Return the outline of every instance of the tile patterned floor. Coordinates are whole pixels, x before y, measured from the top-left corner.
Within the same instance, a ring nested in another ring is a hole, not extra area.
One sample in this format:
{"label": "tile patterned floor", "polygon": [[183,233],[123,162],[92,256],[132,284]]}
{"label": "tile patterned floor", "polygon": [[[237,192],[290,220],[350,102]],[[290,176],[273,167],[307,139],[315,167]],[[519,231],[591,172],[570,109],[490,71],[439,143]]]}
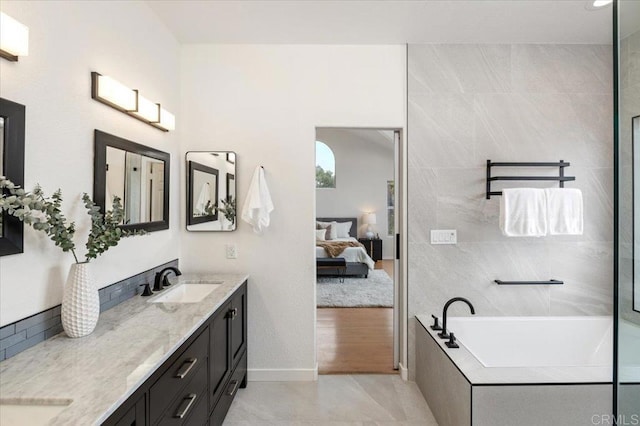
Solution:
{"label": "tile patterned floor", "polygon": [[390,426],[394,425],[417,426],[437,426],[435,419],[415,383],[402,381],[398,375],[320,375],[318,382],[250,382],[246,389],[240,389],[230,409],[224,424],[226,426],[291,426],[295,425],[316,426],[324,425],[333,426]]}

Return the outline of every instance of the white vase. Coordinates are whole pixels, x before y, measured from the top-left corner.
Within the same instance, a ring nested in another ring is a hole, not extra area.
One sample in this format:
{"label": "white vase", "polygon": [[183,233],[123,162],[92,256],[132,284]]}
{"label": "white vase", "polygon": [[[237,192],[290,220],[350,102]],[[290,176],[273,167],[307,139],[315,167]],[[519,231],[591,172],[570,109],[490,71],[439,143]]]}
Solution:
{"label": "white vase", "polygon": [[61,319],[64,330],[67,335],[72,338],[78,338],[91,334],[96,327],[99,315],[100,307],[98,291],[90,276],[88,262],[82,263],[75,263],[71,265],[64,290],[61,314]]}

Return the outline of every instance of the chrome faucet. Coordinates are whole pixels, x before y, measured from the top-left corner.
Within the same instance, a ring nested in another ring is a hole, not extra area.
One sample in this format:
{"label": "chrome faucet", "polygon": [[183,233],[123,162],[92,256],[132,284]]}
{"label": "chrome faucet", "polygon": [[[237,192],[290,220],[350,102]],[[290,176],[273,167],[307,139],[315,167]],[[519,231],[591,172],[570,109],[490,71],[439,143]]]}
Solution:
{"label": "chrome faucet", "polygon": [[168,280],[167,276],[169,272],[173,271],[177,277],[178,276],[182,275],[181,271],[175,267],[166,267],[160,271],[155,274],[154,284],[153,291],[159,291],[163,289],[163,287],[169,286],[171,285]]}
{"label": "chrome faucet", "polygon": [[442,331],[437,335],[444,339],[451,339],[451,343],[454,344],[456,339],[453,337],[453,333],[449,334],[447,331],[447,311],[450,305],[455,302],[460,301],[464,302],[469,306],[471,313],[475,315],[475,310],[473,306],[470,301],[465,298],[461,297],[454,297],[446,302],[443,309],[443,318]]}

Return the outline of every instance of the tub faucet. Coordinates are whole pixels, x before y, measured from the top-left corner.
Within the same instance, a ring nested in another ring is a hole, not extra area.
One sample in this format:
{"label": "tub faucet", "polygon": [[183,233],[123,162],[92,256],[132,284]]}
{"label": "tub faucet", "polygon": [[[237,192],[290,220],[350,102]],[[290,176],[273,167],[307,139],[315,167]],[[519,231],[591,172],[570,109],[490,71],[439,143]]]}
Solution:
{"label": "tub faucet", "polygon": [[181,271],[175,267],[167,267],[158,272],[155,275],[153,291],[159,291],[163,289],[163,287],[170,285],[167,278],[168,273],[172,271],[178,276],[182,275]]}
{"label": "tub faucet", "polygon": [[450,305],[455,302],[460,301],[464,302],[469,306],[471,313],[475,315],[475,310],[473,306],[470,301],[465,298],[461,297],[454,297],[446,302],[443,309],[443,318],[442,331],[437,335],[444,339],[450,338],[449,334],[447,331],[447,311]]}

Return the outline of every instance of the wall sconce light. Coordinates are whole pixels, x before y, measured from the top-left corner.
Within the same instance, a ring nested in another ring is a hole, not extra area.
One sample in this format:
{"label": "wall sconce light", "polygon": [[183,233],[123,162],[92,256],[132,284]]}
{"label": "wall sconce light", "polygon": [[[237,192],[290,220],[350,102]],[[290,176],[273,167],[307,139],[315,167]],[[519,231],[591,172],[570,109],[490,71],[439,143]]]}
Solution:
{"label": "wall sconce light", "polygon": [[98,101],[133,117],[163,131],[175,130],[175,116],[159,105],[139,94],[138,90],[131,89],[114,79],[110,77],[102,75],[96,72],[92,72],[92,90],[91,94],[92,98]]}
{"label": "wall sconce light", "polygon": [[17,61],[19,56],[28,56],[28,47],[29,31],[28,27],[2,12],[0,12],[0,57],[14,62]]}

